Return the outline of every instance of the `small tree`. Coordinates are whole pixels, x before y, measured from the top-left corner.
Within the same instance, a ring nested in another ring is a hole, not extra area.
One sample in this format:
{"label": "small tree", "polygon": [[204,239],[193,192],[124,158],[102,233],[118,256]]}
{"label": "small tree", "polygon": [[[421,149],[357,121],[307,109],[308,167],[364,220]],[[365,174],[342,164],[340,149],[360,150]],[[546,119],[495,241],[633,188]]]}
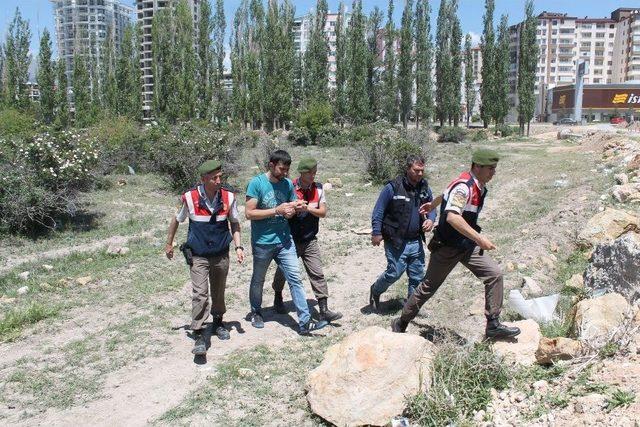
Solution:
{"label": "small tree", "polygon": [[27,108],[29,101],[26,89],[26,85],[28,78],[28,71],[31,60],[29,53],[29,46],[31,38],[31,32],[28,21],[24,20],[21,15],[19,8],[16,8],[14,17],[9,25],[6,37],[5,49],[6,69],[7,103],[11,106],[21,109]]}
{"label": "small tree", "polygon": [[465,40],[465,52],[464,56],[465,72],[465,89],[466,111],[466,118],[467,128],[470,124],[470,120],[475,103],[475,98],[476,98],[474,77],[473,68],[473,59],[471,42],[471,35],[467,33]]}
{"label": "small tree", "polygon": [[524,135],[524,126],[526,122],[527,128],[526,133],[529,137],[529,127],[535,111],[535,97],[534,92],[535,88],[536,66],[538,59],[538,48],[536,37],[537,19],[534,14],[534,5],[533,0],[527,0],[525,7],[525,20],[521,28],[521,33],[519,51],[518,80],[518,118],[520,129],[520,135]]}
{"label": "small tree", "polygon": [[433,49],[430,31],[430,8],[428,0],[418,0],[416,7],[415,41],[416,51],[416,126],[419,127],[421,118],[427,125],[433,114],[432,77],[432,55]]}
{"label": "small tree", "polygon": [[53,64],[51,60],[51,41],[49,31],[45,27],[40,42],[40,48],[38,58],[38,74],[37,79],[40,92],[40,114],[43,120],[46,124],[50,124],[53,120],[54,116],[55,100],[55,93],[54,89],[55,77],[55,72]]}
{"label": "small tree", "polygon": [[398,102],[397,95],[397,88],[395,76],[396,69],[395,50],[395,39],[396,33],[393,18],[393,13],[394,5],[393,0],[389,0],[387,20],[385,27],[385,44],[384,63],[382,101],[383,115],[390,123],[395,124],[398,119],[398,115],[397,106]]}
{"label": "small tree", "polygon": [[398,75],[398,86],[400,97],[400,117],[404,128],[407,128],[408,122],[412,107],[413,102],[412,98],[413,80],[413,57],[412,53],[413,47],[412,17],[413,13],[413,0],[405,0],[405,5],[402,16],[400,35],[400,49]]}
{"label": "small tree", "polygon": [[59,58],[56,65],[56,74],[57,80],[55,96],[55,123],[58,128],[66,128],[69,124],[69,110],[67,94],[68,86],[66,72],[66,62],[63,58]]}
{"label": "small tree", "polygon": [[484,123],[484,127],[487,128],[493,116],[493,110],[496,100],[496,94],[494,70],[495,42],[495,36],[493,24],[493,18],[495,7],[495,0],[485,0],[485,13],[483,17],[483,23],[484,27],[481,42],[482,69],[481,74],[482,78],[481,91],[481,104],[480,109],[481,117]]}
{"label": "small tree", "polygon": [[508,114],[509,108],[509,98],[508,100],[509,88],[508,76],[509,70],[509,36],[508,17],[502,14],[498,31],[498,36],[494,66],[495,88],[495,94],[496,98],[493,110],[493,118],[496,124],[496,134],[499,126],[503,124]]}

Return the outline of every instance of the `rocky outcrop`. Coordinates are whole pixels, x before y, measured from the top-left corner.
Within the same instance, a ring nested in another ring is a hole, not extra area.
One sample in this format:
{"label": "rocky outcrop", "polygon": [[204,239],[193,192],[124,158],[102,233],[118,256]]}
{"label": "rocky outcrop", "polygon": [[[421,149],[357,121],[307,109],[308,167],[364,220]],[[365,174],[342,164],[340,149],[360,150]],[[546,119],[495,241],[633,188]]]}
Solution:
{"label": "rocky outcrop", "polygon": [[624,203],[631,203],[640,202],[640,183],[628,183],[620,185],[615,185],[612,189],[612,194],[615,199],[619,202]]}
{"label": "rocky outcrop", "polygon": [[515,326],[521,328],[521,333],[515,339],[507,341],[496,341],[493,345],[494,352],[503,357],[509,362],[522,365],[531,365],[536,362],[536,358],[535,354],[541,337],[540,329],[538,323],[531,319],[514,322],[504,322],[510,326]]}
{"label": "rocky outcrop", "polygon": [[569,360],[579,356],[582,352],[582,345],[579,341],[568,338],[561,337],[551,338],[542,337],[539,342],[538,348],[535,353],[536,361],[540,364],[551,364],[559,360]]}
{"label": "rocky outcrop", "polygon": [[393,333],[378,327],[370,327],[353,334],[328,349],[321,364],[309,374],[306,385],[307,399],[313,412],[328,421],[339,426],[374,425],[387,425],[393,417],[403,412],[407,398],[415,395],[428,387],[434,351],[433,344],[417,335]]}
{"label": "rocky outcrop", "polygon": [[640,235],[635,233],[628,233],[610,243],[604,243],[597,246],[593,253],[589,264],[586,270],[584,279],[586,287],[593,290],[598,289],[603,289],[607,292],[615,292],[622,295],[632,303],[640,299]]}
{"label": "rocky outcrop", "polygon": [[578,238],[579,244],[584,247],[591,247],[603,242],[614,240],[626,232],[631,231],[636,231],[640,229],[640,220],[637,215],[633,215],[624,211],[611,208],[607,208],[602,212],[597,214],[588,221],[583,230],[579,233]]}
{"label": "rocky outcrop", "polygon": [[622,295],[615,293],[611,293],[596,298],[586,299],[579,302],[576,307],[575,322],[575,326],[579,339],[588,341],[593,345],[600,345],[606,343],[623,323],[627,314],[630,310],[630,306]]}

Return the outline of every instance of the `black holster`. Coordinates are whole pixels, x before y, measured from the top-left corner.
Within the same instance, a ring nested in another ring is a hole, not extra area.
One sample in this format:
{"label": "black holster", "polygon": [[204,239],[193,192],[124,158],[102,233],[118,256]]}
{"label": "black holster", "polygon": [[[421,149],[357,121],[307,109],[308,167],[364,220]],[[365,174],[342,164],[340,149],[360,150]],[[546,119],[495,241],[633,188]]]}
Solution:
{"label": "black holster", "polygon": [[428,244],[427,247],[428,250],[433,253],[441,248],[446,245],[442,242],[442,241],[438,233],[436,228],[434,231],[433,235]]}
{"label": "black holster", "polygon": [[184,243],[179,246],[180,250],[183,254],[187,265],[192,266],[193,264],[193,253],[191,248],[186,245],[186,243]]}

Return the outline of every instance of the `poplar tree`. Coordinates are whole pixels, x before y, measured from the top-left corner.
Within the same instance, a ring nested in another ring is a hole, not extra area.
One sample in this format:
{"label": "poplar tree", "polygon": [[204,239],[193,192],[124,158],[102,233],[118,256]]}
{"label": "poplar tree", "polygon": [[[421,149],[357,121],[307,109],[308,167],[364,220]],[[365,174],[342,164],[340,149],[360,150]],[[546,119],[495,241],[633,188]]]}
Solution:
{"label": "poplar tree", "polygon": [[437,117],[442,127],[450,115],[449,101],[451,96],[452,68],[450,26],[449,4],[447,0],[441,0],[437,21],[436,42],[436,91]]}
{"label": "poplar tree", "polygon": [[73,66],[72,83],[73,93],[74,115],[74,125],[78,128],[84,128],[92,124],[94,120],[91,96],[91,80],[87,64],[87,55],[80,52],[78,47],[73,57]]}
{"label": "poplar tree", "polygon": [[368,48],[367,79],[367,91],[369,99],[370,117],[372,120],[376,120],[380,113],[380,75],[378,71],[381,64],[380,59],[380,52],[378,46],[378,34],[380,31],[383,15],[380,9],[376,6],[370,14],[367,23],[367,40]]}
{"label": "poplar tree", "polygon": [[327,58],[328,52],[328,42],[324,30],[326,23],[328,8],[326,0],[317,0],[315,14],[312,19],[308,45],[304,57],[304,82],[305,100],[308,105],[315,102],[327,100],[328,64]]}
{"label": "poplar tree", "polygon": [[248,24],[245,43],[247,48],[246,76],[247,96],[247,109],[252,128],[254,129],[259,128],[263,125],[264,119],[263,105],[264,99],[264,86],[262,64],[263,58],[263,51],[262,51],[264,32],[264,9],[261,0],[251,0],[249,7]]}
{"label": "poplar tree", "polygon": [[535,111],[535,94],[534,96],[536,73],[536,66],[538,59],[538,46],[536,42],[536,30],[538,23],[537,17],[534,14],[534,5],[533,0],[527,0],[525,4],[525,19],[521,29],[519,52],[518,77],[518,118],[520,129],[520,135],[524,135],[524,124],[528,125],[526,133],[529,137],[529,127]]}
{"label": "poplar tree", "polygon": [[139,56],[137,40],[138,27],[130,25],[125,28],[121,44],[116,67],[117,103],[117,110],[118,114],[129,117],[133,119],[140,119],[142,110],[141,87],[141,70],[139,64]]}
{"label": "poplar tree", "polygon": [[451,31],[450,51],[451,61],[451,81],[449,85],[449,93],[447,105],[448,109],[447,113],[449,122],[453,121],[454,126],[458,126],[461,113],[461,106],[462,98],[461,94],[462,76],[462,32],[459,19],[457,15],[458,9],[458,0],[451,0],[448,9],[448,18]]}
{"label": "poplar tree", "polygon": [[464,77],[465,96],[466,106],[466,123],[468,128],[470,124],[470,120],[475,103],[476,94],[475,89],[475,85],[473,69],[472,38],[470,34],[467,34],[465,38],[464,61],[465,70]]}
{"label": "poplar tree", "polygon": [[393,0],[389,0],[389,4],[387,12],[387,22],[385,26],[385,45],[384,64],[382,98],[383,117],[392,124],[396,123],[398,119],[398,109],[397,89],[395,75],[396,70],[395,52],[394,45],[396,33],[393,18],[393,13],[394,5]]}
{"label": "poplar tree", "polygon": [[216,4],[215,13],[213,19],[212,62],[211,66],[214,67],[210,72],[212,79],[211,83],[213,103],[213,114],[216,120],[219,124],[226,120],[227,114],[227,98],[223,87],[224,73],[224,62],[225,56],[224,41],[226,25],[223,0],[216,0]]}
{"label": "poplar tree", "polygon": [[40,92],[40,114],[43,120],[46,124],[50,124],[53,120],[54,116],[55,98],[54,86],[55,82],[55,73],[54,66],[51,60],[51,50],[52,46],[49,31],[45,27],[40,42],[40,46],[38,58],[38,71],[37,80]]}
{"label": "poplar tree", "polygon": [[102,49],[103,55],[102,77],[104,92],[103,97],[105,106],[109,113],[114,114],[118,114],[118,98],[120,94],[118,90],[116,75],[116,65],[118,60],[118,56],[115,49],[114,41],[113,28],[109,26],[107,33]]}
{"label": "poplar tree", "polygon": [[498,126],[504,124],[507,115],[509,110],[509,102],[508,98],[509,90],[509,84],[508,80],[509,74],[509,36],[508,17],[502,14],[498,30],[498,35],[496,47],[496,52],[494,65],[495,87],[495,94],[496,98],[494,106],[493,117],[496,124],[496,133],[498,129]]}
{"label": "poplar tree", "polygon": [[163,117],[171,122],[175,122],[179,115],[178,111],[179,95],[177,76],[177,64],[174,65],[175,59],[178,56],[176,46],[174,46],[175,22],[171,8],[163,8],[154,13],[152,24],[152,54],[153,84],[154,114],[158,117]]}
{"label": "poplar tree", "polygon": [[5,77],[5,66],[6,62],[5,55],[5,50],[4,46],[0,42],[0,107],[3,107],[5,102],[5,90],[6,86]]}
{"label": "poplar tree", "polygon": [[63,129],[69,125],[69,108],[67,94],[68,87],[66,71],[66,62],[64,58],[59,58],[56,65],[56,74],[57,80],[55,96],[55,121],[56,127]]}
{"label": "poplar tree", "polygon": [[366,89],[367,69],[367,61],[368,49],[365,37],[365,17],[362,11],[362,0],[354,0],[352,6],[353,10],[347,32],[348,45],[347,49],[348,65],[349,63],[346,85],[347,109],[347,115],[351,123],[358,125],[363,123],[369,118],[369,102]]}
{"label": "poplar tree", "polygon": [[16,7],[14,18],[9,25],[6,37],[5,48],[6,73],[7,103],[14,108],[27,109],[29,102],[26,85],[28,78],[28,71],[31,60],[29,53],[29,46],[31,38],[31,32],[28,21],[24,20],[21,15],[19,8]]}
{"label": "poplar tree", "polygon": [[211,110],[212,95],[212,89],[211,84],[212,80],[211,76],[212,70],[212,41],[210,36],[213,30],[214,24],[211,6],[209,0],[202,0],[200,6],[200,14],[198,22],[197,47],[197,55],[198,63],[196,75],[197,81],[197,86],[196,90],[197,96],[197,110],[199,118],[209,119]]}
{"label": "poplar tree", "polygon": [[103,106],[102,87],[102,82],[100,78],[100,56],[101,56],[97,41],[94,33],[92,32],[89,38],[89,44],[87,48],[85,62],[89,76],[90,85],[89,85],[91,102],[90,107],[91,111],[89,115],[93,119],[97,118]]}
{"label": "poplar tree", "polygon": [[412,98],[413,78],[413,58],[412,54],[413,44],[412,22],[413,8],[413,0],[405,0],[405,4],[402,16],[400,35],[400,48],[398,74],[398,86],[400,97],[400,118],[404,128],[407,128],[413,102]]}
{"label": "poplar tree", "polygon": [[248,123],[247,100],[247,91],[246,74],[247,62],[246,58],[247,54],[247,47],[245,43],[248,23],[248,0],[242,0],[236,11],[234,18],[234,23],[231,36],[231,66],[233,83],[232,90],[232,114],[235,120],[244,126]]}
{"label": "poplar tree", "polygon": [[416,6],[415,38],[416,60],[416,103],[415,107],[416,113],[416,127],[419,127],[421,119],[428,124],[433,114],[432,78],[433,48],[430,32],[430,8],[428,0],[418,0]]}
{"label": "poplar tree", "polygon": [[485,0],[485,13],[483,17],[483,33],[481,39],[481,46],[482,66],[481,75],[482,79],[481,90],[481,100],[480,113],[485,128],[487,128],[494,114],[493,110],[496,100],[496,91],[495,84],[496,80],[494,74],[495,38],[493,23],[493,18],[495,7],[495,0]]}
{"label": "poplar tree", "polygon": [[334,117],[336,117],[339,124],[343,126],[347,108],[346,103],[346,97],[345,90],[347,70],[349,66],[347,62],[347,40],[345,24],[345,9],[344,4],[340,1],[338,15],[335,28],[336,38],[335,62],[336,66],[335,79],[334,102]]}
{"label": "poplar tree", "polygon": [[178,67],[178,86],[179,118],[187,120],[196,117],[197,103],[198,101],[196,79],[197,56],[194,47],[194,34],[193,17],[189,6],[186,0],[180,0],[176,6],[175,11],[175,47],[177,55],[174,65]]}

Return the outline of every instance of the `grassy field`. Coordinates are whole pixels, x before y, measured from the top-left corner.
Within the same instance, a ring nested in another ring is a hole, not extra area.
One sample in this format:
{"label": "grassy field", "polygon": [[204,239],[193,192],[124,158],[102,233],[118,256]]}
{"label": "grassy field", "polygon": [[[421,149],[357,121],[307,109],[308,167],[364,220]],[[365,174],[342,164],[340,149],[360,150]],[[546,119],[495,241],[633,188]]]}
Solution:
{"label": "grassy field", "polygon": [[[353,232],[370,226],[370,213],[381,186],[370,183],[363,171],[364,161],[353,147],[288,147],[294,159],[310,155],[320,160],[318,179],[340,178],[344,186],[327,192],[329,217],[321,222],[321,244],[331,295],[330,304],[346,314],[341,325],[329,328],[316,338],[299,338],[290,327],[293,318],[267,315],[267,328],[258,334],[244,318],[248,310],[248,284],[251,272],[251,258],[243,265],[232,264],[227,286],[228,312],[224,319],[234,325],[231,342],[212,341],[208,360],[194,361],[190,353],[192,342],[184,328],[189,323],[190,301],[182,288],[189,276],[182,260],[167,261],[163,254],[166,228],[176,206],[177,196],[166,190],[160,177],[150,175],[110,176],[111,187],[85,195],[82,200],[86,221],[34,240],[9,236],[3,237],[0,252],[3,263],[0,278],[0,424],[48,422],[101,417],[118,422],[140,424],[139,420],[160,424],[274,425],[322,423],[308,411],[303,388],[307,372],[319,363],[326,348],[350,332],[372,325],[387,326],[390,319],[401,307],[401,298],[406,294],[406,279],[402,279],[384,297],[388,311],[382,315],[369,315],[366,309],[369,285],[384,268],[383,250],[370,246],[368,237]],[[559,290],[573,260],[575,234],[587,217],[605,202],[599,200],[611,178],[594,170],[597,153],[572,150],[549,152],[550,146],[572,148],[572,143],[529,140],[491,143],[504,155],[480,220],[484,230],[498,246],[493,256],[503,264],[513,263],[516,267],[505,271],[507,288],[518,286],[523,274],[533,275],[546,291]],[[424,325],[451,330],[472,342],[482,331],[482,317],[469,314],[469,308],[484,290],[470,273],[457,268],[437,296],[426,305],[410,332],[421,333]],[[427,172],[435,193],[468,167],[472,150],[481,144],[428,144]],[[241,175],[232,181],[241,189],[257,171],[251,152],[247,152]],[[559,247],[552,268],[542,261],[553,241]],[[117,405],[129,399],[141,406],[137,413],[120,412]],[[105,250],[110,243],[130,248],[127,255],[108,255]],[[270,278],[268,274],[264,300],[265,307],[271,307]],[[243,221],[243,239],[247,248],[249,224]],[[157,385],[164,382],[171,388],[167,397]],[[185,224],[179,228],[178,242],[185,240]],[[26,281],[18,276],[27,270],[30,274]],[[165,379],[173,376],[180,379],[174,384]],[[558,179],[568,182],[566,186],[557,186]]]}

